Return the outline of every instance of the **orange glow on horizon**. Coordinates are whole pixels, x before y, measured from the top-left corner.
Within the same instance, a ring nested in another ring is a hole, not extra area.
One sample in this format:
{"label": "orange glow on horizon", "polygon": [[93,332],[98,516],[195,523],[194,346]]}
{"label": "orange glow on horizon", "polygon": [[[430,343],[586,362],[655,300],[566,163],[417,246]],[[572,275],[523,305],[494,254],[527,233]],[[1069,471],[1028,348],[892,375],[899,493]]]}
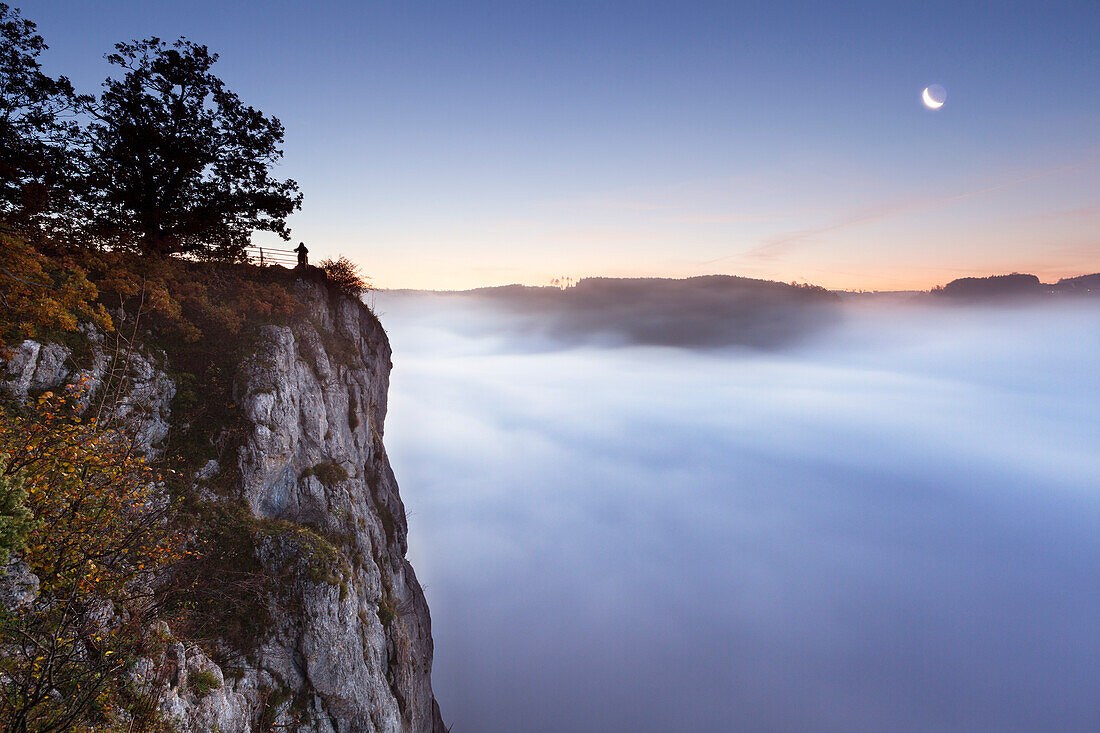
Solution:
{"label": "orange glow on horizon", "polygon": [[825,272],[806,267],[795,267],[788,270],[753,270],[749,267],[737,272],[733,269],[690,272],[665,272],[637,269],[613,268],[581,274],[571,274],[555,271],[551,272],[517,271],[510,277],[501,273],[495,276],[472,271],[429,274],[422,271],[414,273],[403,272],[371,273],[377,290],[414,290],[455,291],[512,285],[535,286],[552,286],[555,279],[570,278],[575,281],[597,277],[620,278],[662,278],[679,279],[711,275],[726,275],[783,282],[816,285],[837,291],[928,291],[958,278],[991,276],[1019,272],[1037,275],[1042,282],[1054,283],[1061,279],[1100,272],[1100,262],[1094,268],[1007,267],[973,268],[930,268],[926,270],[895,268],[878,272]]}

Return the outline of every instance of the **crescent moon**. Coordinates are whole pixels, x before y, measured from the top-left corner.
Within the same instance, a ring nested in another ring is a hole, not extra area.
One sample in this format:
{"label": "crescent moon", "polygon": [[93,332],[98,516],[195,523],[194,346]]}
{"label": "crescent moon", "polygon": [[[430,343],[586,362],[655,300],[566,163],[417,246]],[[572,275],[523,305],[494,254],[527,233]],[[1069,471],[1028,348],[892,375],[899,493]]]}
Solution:
{"label": "crescent moon", "polygon": [[923,104],[930,109],[938,109],[943,106],[944,102],[938,102],[930,96],[929,88],[925,88],[922,93]]}

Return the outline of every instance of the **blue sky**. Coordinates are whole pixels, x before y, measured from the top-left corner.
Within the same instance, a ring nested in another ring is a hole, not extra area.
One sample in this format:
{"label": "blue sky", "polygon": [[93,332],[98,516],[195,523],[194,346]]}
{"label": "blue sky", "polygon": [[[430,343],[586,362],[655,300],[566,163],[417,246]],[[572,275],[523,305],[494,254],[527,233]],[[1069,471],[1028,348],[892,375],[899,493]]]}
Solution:
{"label": "blue sky", "polygon": [[[682,276],[720,272],[853,288],[927,287],[960,275],[1025,270],[1050,278],[1100,270],[1100,65],[1095,63],[1100,2],[845,3],[367,3],[42,1],[20,5],[51,45],[45,64],[90,91],[109,73],[102,56],[116,40],[184,35],[222,54],[216,70],[245,101],[283,120],[288,131],[281,173],[299,181],[307,198],[290,224],[319,256],[342,252],[359,261],[379,286],[449,288],[517,282],[544,284],[553,276]],[[920,91],[933,82],[948,88],[947,105],[935,113],[920,106]]]}

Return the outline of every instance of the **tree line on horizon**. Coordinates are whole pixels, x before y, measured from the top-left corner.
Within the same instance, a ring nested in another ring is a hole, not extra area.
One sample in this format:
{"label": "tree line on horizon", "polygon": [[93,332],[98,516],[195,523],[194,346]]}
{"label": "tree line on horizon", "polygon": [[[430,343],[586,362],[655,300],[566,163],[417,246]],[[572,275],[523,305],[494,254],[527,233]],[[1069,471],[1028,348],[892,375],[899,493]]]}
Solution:
{"label": "tree line on horizon", "polygon": [[295,180],[274,177],[272,167],[281,159],[284,128],[279,120],[247,105],[211,71],[219,55],[182,37],[171,44],[156,37],[117,43],[106,59],[115,72],[104,80],[98,95],[79,92],[66,76],[52,77],[43,72],[39,56],[48,48],[33,22],[22,17],[20,11],[0,2],[0,229],[45,250],[97,248],[161,255],[186,254],[220,261],[243,261],[253,231],[270,231],[288,240],[287,216],[301,208],[302,196]]}

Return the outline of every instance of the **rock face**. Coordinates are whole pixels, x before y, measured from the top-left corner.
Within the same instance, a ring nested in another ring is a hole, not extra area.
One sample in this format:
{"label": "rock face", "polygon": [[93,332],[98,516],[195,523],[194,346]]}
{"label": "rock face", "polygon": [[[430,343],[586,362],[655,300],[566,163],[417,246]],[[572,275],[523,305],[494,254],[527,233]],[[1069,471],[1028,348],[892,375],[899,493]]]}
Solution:
{"label": "rock face", "polygon": [[[79,366],[71,348],[58,343],[43,344],[26,339],[7,355],[1,388],[18,400],[25,400],[31,392],[56,388],[63,385],[80,385],[82,391],[80,400],[87,410],[98,413],[97,417],[126,427],[140,449],[152,457],[157,456],[170,430],[170,404],[176,392],[176,384],[163,370],[164,355],[139,346],[123,349],[117,344],[109,344],[102,334],[85,327],[84,334],[91,346],[90,364]],[[100,406],[110,404],[109,410]]]}
{"label": "rock face", "polygon": [[67,363],[72,351],[57,343],[43,344],[30,340],[25,340],[7,357],[5,389],[19,399],[26,399],[31,389],[45,389],[62,383],[70,375],[70,369]]}
{"label": "rock face", "polygon": [[[295,287],[310,316],[289,325],[261,327],[257,349],[237,370],[233,397],[244,420],[235,463],[208,461],[195,476],[197,487],[221,477],[236,486],[230,498],[199,490],[206,500],[242,502],[257,521],[299,529],[299,534],[272,532],[257,545],[258,560],[271,574],[289,580],[283,594],[292,599],[257,636],[255,650],[235,655],[224,670],[195,645],[174,639],[165,626],[166,649],[159,659],[143,659],[131,673],[181,730],[232,733],[279,729],[335,733],[402,732],[433,733],[446,731],[430,683],[433,650],[428,607],[406,554],[407,527],[403,505],[382,441],[390,367],[390,346],[382,327],[365,306],[316,282],[299,281]],[[172,426],[168,409],[175,387],[153,354],[127,356],[129,377],[118,419],[130,419],[141,444],[153,453]],[[92,394],[106,387],[112,368],[97,345],[92,368],[79,372],[66,366],[70,355],[65,347],[27,342],[8,358],[6,389],[19,396],[87,375]]]}

